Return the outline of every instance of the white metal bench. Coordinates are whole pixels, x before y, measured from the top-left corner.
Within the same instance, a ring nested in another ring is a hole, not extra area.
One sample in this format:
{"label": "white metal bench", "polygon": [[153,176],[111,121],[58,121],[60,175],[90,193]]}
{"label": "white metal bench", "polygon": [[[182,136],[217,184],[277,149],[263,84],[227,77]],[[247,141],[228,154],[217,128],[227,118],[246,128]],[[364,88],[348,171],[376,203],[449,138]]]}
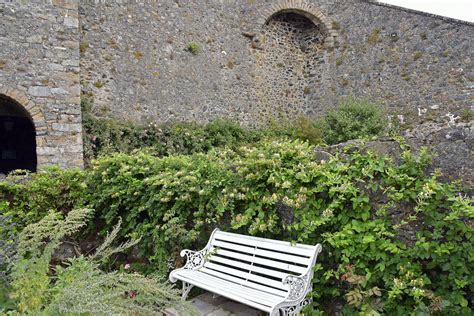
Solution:
{"label": "white metal bench", "polygon": [[182,250],[181,257],[187,256],[187,261],[184,267],[171,271],[169,278],[173,283],[179,280],[183,282],[183,291],[182,296],[185,300],[193,285],[263,311],[272,315],[297,315],[301,309],[312,301],[307,296],[312,290],[313,267],[322,248],[320,244],[314,246],[254,237],[232,233],[223,232],[215,228],[205,248],[200,251]]}

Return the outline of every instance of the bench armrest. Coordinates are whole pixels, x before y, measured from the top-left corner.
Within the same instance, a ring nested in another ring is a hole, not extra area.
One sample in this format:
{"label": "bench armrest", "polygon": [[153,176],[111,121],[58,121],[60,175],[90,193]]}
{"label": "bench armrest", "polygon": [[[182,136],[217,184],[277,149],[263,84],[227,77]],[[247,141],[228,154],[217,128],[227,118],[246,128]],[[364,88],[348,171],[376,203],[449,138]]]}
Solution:
{"label": "bench armrest", "polygon": [[311,280],[312,278],[312,273],[310,273],[300,276],[290,275],[286,276],[283,280],[283,284],[289,285],[289,291],[285,301],[299,301],[304,299],[309,292],[311,292],[312,286]]}
{"label": "bench armrest", "polygon": [[180,269],[196,270],[203,267],[208,255],[211,248],[211,242],[215,233],[220,229],[216,228],[213,231],[207,244],[203,249],[199,251],[195,251],[187,249],[182,250],[180,253],[181,258],[186,256],[186,264]]}
{"label": "bench armrest", "polygon": [[184,266],[183,265],[183,269],[195,270],[200,268],[204,265],[206,256],[209,249],[205,248],[200,251],[194,251],[187,249],[182,250],[180,253],[181,257],[185,257],[186,255],[186,262]]}

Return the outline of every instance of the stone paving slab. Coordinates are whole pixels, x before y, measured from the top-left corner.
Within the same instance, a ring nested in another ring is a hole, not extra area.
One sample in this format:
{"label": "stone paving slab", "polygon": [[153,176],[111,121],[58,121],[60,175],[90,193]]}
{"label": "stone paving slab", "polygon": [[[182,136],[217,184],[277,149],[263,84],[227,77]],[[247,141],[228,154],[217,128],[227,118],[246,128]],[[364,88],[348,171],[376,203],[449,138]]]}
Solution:
{"label": "stone paving slab", "polygon": [[[199,311],[201,315],[206,316],[263,316],[267,314],[263,312],[250,307],[228,299],[224,297],[220,296],[216,296],[212,293],[207,292],[191,300],[191,304]],[[164,313],[169,316],[186,316],[184,315],[179,315],[174,311],[168,310]]]}
{"label": "stone paving slab", "polygon": [[221,296],[217,296],[212,293],[207,292],[191,300],[192,305],[196,307],[202,315],[211,316],[228,316],[232,315],[237,316],[261,316],[265,315],[265,313],[250,307],[228,299]]}

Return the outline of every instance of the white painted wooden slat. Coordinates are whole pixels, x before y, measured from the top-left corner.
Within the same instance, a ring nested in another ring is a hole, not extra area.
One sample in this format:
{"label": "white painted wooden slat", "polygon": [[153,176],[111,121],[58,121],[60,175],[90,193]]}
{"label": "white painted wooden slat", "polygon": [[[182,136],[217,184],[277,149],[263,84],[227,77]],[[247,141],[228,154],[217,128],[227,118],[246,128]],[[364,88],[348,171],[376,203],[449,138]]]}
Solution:
{"label": "white painted wooden slat", "polygon": [[231,291],[236,294],[243,297],[247,297],[250,301],[258,302],[263,304],[277,302],[281,301],[285,297],[279,295],[271,294],[248,287],[244,285],[240,285],[229,281],[222,281],[218,278],[210,279],[211,276],[204,273],[200,274],[208,278],[201,278],[201,276],[193,276],[193,279],[204,282],[212,282],[212,284],[221,287],[223,287],[225,291]]}
{"label": "white painted wooden slat", "polygon": [[245,282],[245,280],[220,272],[203,267],[198,271],[218,277],[224,280],[229,280],[236,283],[241,284],[250,288],[268,293],[275,294],[275,295],[284,296],[287,294],[287,290],[276,289],[274,288],[255,283],[251,282]]}
{"label": "white painted wooden slat", "polygon": [[215,239],[212,243],[212,246],[216,246],[225,248],[235,250],[246,253],[252,255],[254,254],[255,249],[254,247],[250,247],[239,245],[234,244],[222,241],[216,240]]}
{"label": "white painted wooden slat", "polygon": [[228,250],[215,248],[211,248],[211,252],[228,257],[246,261],[249,262],[253,262],[258,264],[276,268],[290,272],[300,274],[306,273],[307,268],[299,266],[263,258],[258,257],[254,257],[250,255],[246,255]]}
{"label": "white painted wooden slat", "polygon": [[223,287],[218,287],[214,286],[212,282],[200,282],[195,280],[193,275],[189,278],[185,276],[181,276],[180,280],[190,283],[201,288],[212,292],[230,299],[235,300],[247,305],[267,312],[271,311],[272,307],[277,304],[269,301],[255,302],[255,300],[251,300],[252,296],[245,296],[240,293],[236,291],[234,292],[232,287],[230,288]]}
{"label": "white painted wooden slat", "polygon": [[178,275],[190,278],[198,282],[205,283],[210,285],[214,285],[219,288],[222,288],[226,291],[231,291],[240,296],[245,297],[249,297],[249,300],[262,303],[268,302],[272,302],[276,303],[280,301],[286,297],[267,293],[257,290],[253,289],[237,283],[232,282],[228,280],[224,280],[214,276],[197,271],[189,270],[182,270],[184,271]]}
{"label": "white painted wooden slat", "polygon": [[219,256],[217,255],[213,255],[208,258],[209,261],[214,262],[214,261],[239,268],[259,273],[282,280],[289,274],[278,271],[265,268],[264,268],[250,264],[244,263],[234,260],[227,259]]}
{"label": "white painted wooden slat", "polygon": [[[246,235],[238,234],[229,232],[219,231],[221,230],[215,232],[217,233],[214,236],[228,235],[231,236],[245,237],[249,239],[255,240],[259,240],[267,242],[270,241],[273,243],[278,244],[286,245],[290,244],[291,246],[291,243],[286,241],[276,240],[267,238],[257,237]],[[308,249],[312,249],[314,250],[316,246],[304,244],[299,244],[297,243],[293,245],[298,247]]]}
{"label": "white painted wooden slat", "polygon": [[285,285],[280,281],[273,280],[269,278],[261,277],[261,276],[235,269],[211,262],[206,262],[204,267],[214,270],[229,274],[243,279],[244,280],[251,280],[265,285],[284,290],[286,290],[289,286]]}
{"label": "white painted wooden slat", "polygon": [[257,255],[271,259],[277,259],[281,261],[286,261],[291,263],[295,263],[302,264],[307,266],[312,263],[312,258],[303,257],[280,253],[267,250],[257,249],[250,247],[234,244],[227,242],[216,240],[212,241],[212,246],[225,248],[235,250],[249,254],[253,255],[253,254]]}
{"label": "white painted wooden slat", "polygon": [[221,232],[216,232],[214,239],[219,240],[231,242],[254,247],[263,248],[267,250],[271,250],[304,256],[308,257],[312,257],[314,254],[316,246],[311,247],[311,246],[297,244],[292,246],[291,243],[287,242],[278,241],[269,239],[265,239],[248,236],[229,233]]}

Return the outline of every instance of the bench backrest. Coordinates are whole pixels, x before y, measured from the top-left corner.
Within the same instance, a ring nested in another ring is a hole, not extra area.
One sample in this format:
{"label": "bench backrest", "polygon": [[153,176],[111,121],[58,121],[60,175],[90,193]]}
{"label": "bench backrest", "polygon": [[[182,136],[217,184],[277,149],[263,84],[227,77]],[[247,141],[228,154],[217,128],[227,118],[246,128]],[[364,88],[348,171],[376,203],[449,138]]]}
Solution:
{"label": "bench backrest", "polygon": [[208,244],[209,253],[206,258],[203,268],[207,273],[262,291],[284,297],[288,293],[289,286],[281,282],[288,274],[295,275],[312,274],[312,268],[315,264],[317,255],[321,250],[321,245],[292,244],[288,242],[242,235],[214,230]]}

